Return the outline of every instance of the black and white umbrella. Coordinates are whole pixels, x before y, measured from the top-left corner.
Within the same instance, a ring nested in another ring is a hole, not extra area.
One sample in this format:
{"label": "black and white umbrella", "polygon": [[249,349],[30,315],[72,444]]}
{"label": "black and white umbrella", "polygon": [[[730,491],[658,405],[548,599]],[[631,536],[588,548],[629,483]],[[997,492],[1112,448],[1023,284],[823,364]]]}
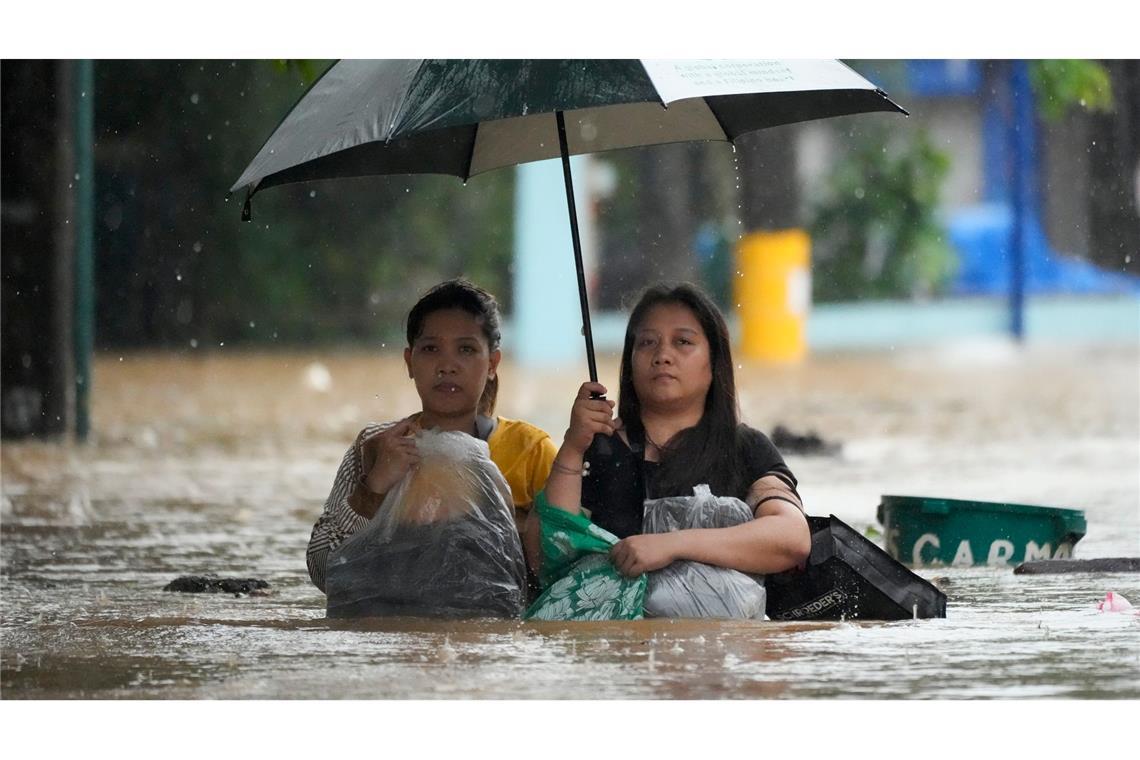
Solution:
{"label": "black and white umbrella", "polygon": [[838,60],[344,60],[335,64],[300,98],[230,190],[246,190],[243,218],[250,219],[250,200],[256,192],[275,185],[333,178],[389,174],[448,174],[464,179],[504,166],[562,157],[590,377],[597,377],[569,160],[569,156],[639,146],[690,141],[732,141],[744,133],[775,126],[836,116],[879,111],[907,113],[882,91]]}

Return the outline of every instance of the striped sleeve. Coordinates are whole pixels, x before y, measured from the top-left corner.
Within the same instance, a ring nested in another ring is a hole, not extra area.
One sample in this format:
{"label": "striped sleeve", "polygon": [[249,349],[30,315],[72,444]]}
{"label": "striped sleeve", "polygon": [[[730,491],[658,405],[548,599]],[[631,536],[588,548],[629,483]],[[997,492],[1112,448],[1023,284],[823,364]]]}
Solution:
{"label": "striped sleeve", "polygon": [[324,504],[322,513],[314,525],[306,553],[306,564],[311,580],[321,591],[325,591],[327,556],[347,538],[365,526],[370,521],[353,510],[349,504],[349,499],[361,477],[361,444],[366,437],[387,427],[386,425],[370,425],[363,430],[345,454],[339,467],[330,493]]}

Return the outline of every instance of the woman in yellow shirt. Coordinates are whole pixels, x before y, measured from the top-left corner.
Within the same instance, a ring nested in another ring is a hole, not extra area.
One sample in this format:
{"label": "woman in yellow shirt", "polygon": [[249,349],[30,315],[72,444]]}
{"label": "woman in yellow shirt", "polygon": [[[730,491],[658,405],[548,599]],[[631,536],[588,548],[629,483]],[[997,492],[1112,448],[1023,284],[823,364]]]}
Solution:
{"label": "woman in yellow shirt", "polygon": [[324,592],[328,554],[373,518],[388,493],[419,460],[413,433],[418,429],[465,432],[487,442],[491,459],[503,474],[511,490],[517,528],[523,533],[534,498],[547,479],[557,448],[546,432],[526,422],[494,416],[500,358],[500,320],[497,302],[489,293],[464,280],[448,280],[425,294],[409,312],[404,359],[422,404],[422,410],[402,420],[365,426],[344,456],[321,515],[314,526],[306,554],[306,562],[312,582]]}

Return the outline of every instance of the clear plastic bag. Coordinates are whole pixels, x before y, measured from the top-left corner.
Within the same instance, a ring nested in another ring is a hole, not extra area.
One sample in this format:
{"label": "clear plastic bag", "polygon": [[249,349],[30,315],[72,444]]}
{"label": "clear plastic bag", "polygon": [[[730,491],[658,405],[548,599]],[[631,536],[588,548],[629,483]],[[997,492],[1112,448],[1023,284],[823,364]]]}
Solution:
{"label": "clear plastic bag", "polygon": [[463,617],[520,617],[526,603],[526,571],[521,543],[514,518],[510,488],[490,456],[487,443],[460,432],[423,431],[415,435],[421,462],[388,493],[373,520],[330,553],[327,568],[327,616],[334,617],[397,616]]}
{"label": "clear plastic bag", "polygon": [[[767,595],[763,577],[694,561],[678,560],[660,570],[649,573],[645,604],[645,617],[764,619]],[[693,528],[717,528],[732,527],[753,520],[752,512],[744,502],[733,497],[716,497],[707,485],[697,485],[690,497],[671,497],[644,501],[643,533],[660,533]]]}

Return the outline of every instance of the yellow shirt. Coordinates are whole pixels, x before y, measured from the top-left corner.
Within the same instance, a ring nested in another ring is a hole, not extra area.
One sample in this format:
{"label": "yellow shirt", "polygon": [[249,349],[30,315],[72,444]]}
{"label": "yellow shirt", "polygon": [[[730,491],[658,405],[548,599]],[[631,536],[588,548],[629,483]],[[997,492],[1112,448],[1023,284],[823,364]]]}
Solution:
{"label": "yellow shirt", "polygon": [[487,440],[491,458],[500,469],[510,487],[516,510],[530,510],[536,495],[543,488],[551,470],[557,447],[546,432],[524,421],[510,419],[498,416],[495,428]]}

